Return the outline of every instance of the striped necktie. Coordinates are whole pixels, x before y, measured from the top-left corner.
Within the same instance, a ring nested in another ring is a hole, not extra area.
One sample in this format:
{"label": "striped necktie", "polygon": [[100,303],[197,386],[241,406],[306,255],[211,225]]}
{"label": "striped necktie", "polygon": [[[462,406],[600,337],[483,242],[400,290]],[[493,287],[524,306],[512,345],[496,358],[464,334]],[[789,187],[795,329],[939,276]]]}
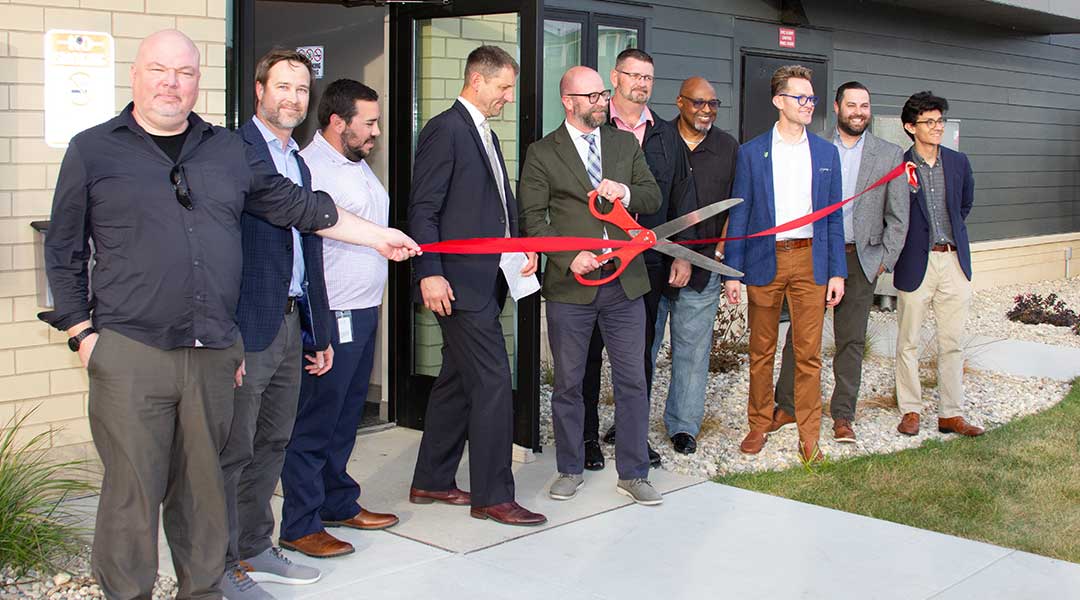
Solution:
{"label": "striped necktie", "polygon": [[591,133],[582,135],[589,145],[588,149],[587,164],[587,173],[594,188],[598,187],[602,180],[602,172],[600,155],[596,143],[595,134]]}

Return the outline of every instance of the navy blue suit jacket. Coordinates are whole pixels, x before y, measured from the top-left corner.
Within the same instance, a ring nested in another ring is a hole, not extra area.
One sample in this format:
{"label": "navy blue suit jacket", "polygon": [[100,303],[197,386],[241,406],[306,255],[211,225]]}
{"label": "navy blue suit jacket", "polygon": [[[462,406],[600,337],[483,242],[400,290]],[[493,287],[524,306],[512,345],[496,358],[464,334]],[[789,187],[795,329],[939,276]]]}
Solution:
{"label": "navy blue suit jacket", "polygon": [[[965,154],[940,146],[939,156],[945,176],[946,207],[950,218],[953,239],[956,245],[959,263],[969,281],[972,275],[969,238],[965,221],[972,208],[974,200],[974,176],[968,159]],[[930,248],[930,235],[929,218],[924,192],[924,182],[920,182],[919,192],[910,194],[910,219],[905,243],[894,268],[894,284],[897,289],[909,292],[916,290],[924,279]],[[913,148],[907,151],[904,156],[905,161],[914,161]]]}
{"label": "navy blue suit jacket", "polygon": [[[246,352],[258,352],[264,350],[272,343],[282,323],[292,275],[293,249],[293,237],[290,229],[276,226],[245,211],[241,217],[243,257],[242,278],[237,313],[237,318]],[[300,305],[304,348],[308,352],[325,350],[330,342],[332,326],[324,279],[322,241],[316,234],[301,234],[305,265],[304,300]],[[238,130],[243,139],[259,156],[273,167],[273,160],[261,132],[250,119]],[[311,190],[311,174],[301,156],[296,154],[304,188]]]}
{"label": "navy blue suit jacket", "polygon": [[[504,213],[495,177],[478,131],[466,107],[456,100],[450,108],[431,119],[425,126],[418,137],[408,213],[408,233],[419,244],[455,239],[479,237],[504,237],[508,215],[510,237],[518,237],[518,207],[508,178],[497,136],[492,133],[495,148],[503,168],[502,176],[506,197],[506,209]],[[418,282],[425,277],[441,275],[449,281],[455,297],[452,307],[466,310],[479,310],[494,296],[501,303],[505,298],[505,283],[500,283],[499,255],[462,255],[427,253],[412,259],[414,302],[423,303]]]}
{"label": "navy blue suit jacket", "polygon": [[[773,162],[769,155],[772,148],[772,129],[765,133],[742,145],[739,149],[732,198],[743,198],[744,202],[730,209],[727,236],[732,237],[748,235],[777,226],[773,182]],[[812,250],[814,278],[817,285],[825,285],[830,277],[847,277],[842,211],[838,210],[813,224]],[[727,242],[725,246],[726,264],[745,273],[742,280],[746,285],[763,286],[772,283],[776,274],[776,235]],[[838,152],[833,144],[807,131],[812,163],[812,206],[815,211],[843,200],[841,165]]]}

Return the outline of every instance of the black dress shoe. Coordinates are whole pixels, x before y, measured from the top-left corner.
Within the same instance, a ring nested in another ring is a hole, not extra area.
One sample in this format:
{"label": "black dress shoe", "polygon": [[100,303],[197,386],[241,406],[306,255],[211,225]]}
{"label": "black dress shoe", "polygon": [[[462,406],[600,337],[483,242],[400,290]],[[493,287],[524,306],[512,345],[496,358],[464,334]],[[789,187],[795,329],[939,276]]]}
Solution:
{"label": "black dress shoe", "polygon": [[684,454],[692,454],[696,452],[696,442],[695,437],[683,431],[672,436],[671,440],[675,451]]}
{"label": "black dress shoe", "polygon": [[616,439],[616,431],[614,423],[605,433],[602,438],[602,441],[607,444],[614,444]]}
{"label": "black dress shoe", "polygon": [[584,468],[593,471],[598,471],[603,469],[605,465],[605,458],[598,441],[590,440],[585,442],[584,446],[585,450]]}
{"label": "black dress shoe", "polygon": [[652,447],[650,442],[647,446],[650,465],[653,468],[661,468],[661,455],[652,448]]}

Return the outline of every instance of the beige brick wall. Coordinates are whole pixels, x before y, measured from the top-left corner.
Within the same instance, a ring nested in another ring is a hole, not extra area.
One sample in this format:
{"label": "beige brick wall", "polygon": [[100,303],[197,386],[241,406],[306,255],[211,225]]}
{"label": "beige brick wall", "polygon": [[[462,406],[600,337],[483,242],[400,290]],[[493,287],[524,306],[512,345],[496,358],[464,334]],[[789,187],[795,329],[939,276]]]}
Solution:
{"label": "beige brick wall", "polygon": [[80,445],[90,440],[86,409],[87,378],[76,357],[64,346],[65,336],[38,321],[34,264],[34,234],[29,225],[30,221],[48,219],[54,185],[63,153],[44,144],[43,83],[43,32],[56,27],[108,32],[114,36],[116,47],[116,107],[118,111],[130,101],[129,69],[141,37],[159,29],[175,27],[192,37],[201,51],[202,91],[194,109],[210,122],[223,125],[225,116],[225,74],[226,0],[54,0],[30,2],[0,0],[0,428],[13,416],[37,408],[23,432],[23,438],[45,432],[52,447]]}

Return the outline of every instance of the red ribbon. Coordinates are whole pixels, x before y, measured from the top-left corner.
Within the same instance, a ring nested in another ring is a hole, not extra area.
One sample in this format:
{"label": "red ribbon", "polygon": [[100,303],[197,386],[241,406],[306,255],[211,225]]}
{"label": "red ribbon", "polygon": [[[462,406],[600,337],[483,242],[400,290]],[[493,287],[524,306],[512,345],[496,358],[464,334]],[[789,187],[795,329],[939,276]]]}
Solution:
{"label": "red ribbon", "polygon": [[[527,237],[523,238],[475,238],[443,241],[420,245],[423,252],[453,254],[500,254],[506,252],[549,252],[595,250],[636,246],[652,247],[652,243],[636,242],[628,240],[609,240],[585,237]],[[824,218],[866,193],[906,174],[911,189],[917,189],[916,165],[910,161],[897,166],[867,188],[848,198],[804,216],[771,228],[749,235],[724,238],[711,238],[682,241],[662,241],[658,243],[676,243],[684,245],[701,245],[773,235],[796,229]]]}

